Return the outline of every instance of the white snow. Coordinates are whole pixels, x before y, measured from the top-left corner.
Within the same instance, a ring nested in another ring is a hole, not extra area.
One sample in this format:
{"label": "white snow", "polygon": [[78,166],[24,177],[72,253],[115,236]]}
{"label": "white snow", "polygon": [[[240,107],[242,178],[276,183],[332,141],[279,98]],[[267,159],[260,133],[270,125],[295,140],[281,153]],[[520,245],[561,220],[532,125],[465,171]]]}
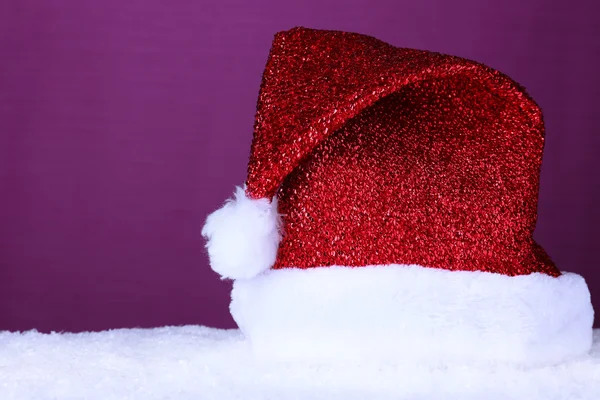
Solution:
{"label": "white snow", "polygon": [[249,346],[238,330],[221,330],[196,326],[149,329],[129,329],[77,334],[64,333],[44,334],[33,331],[22,333],[0,332],[0,400],[143,399],[203,400],[262,399],[345,400],[362,399],[409,399],[512,400],[600,399],[600,330],[595,331],[594,345],[590,355],[554,367],[534,368],[515,367],[504,364],[474,367],[467,365],[332,365],[328,366],[274,365],[256,365],[251,355]]}

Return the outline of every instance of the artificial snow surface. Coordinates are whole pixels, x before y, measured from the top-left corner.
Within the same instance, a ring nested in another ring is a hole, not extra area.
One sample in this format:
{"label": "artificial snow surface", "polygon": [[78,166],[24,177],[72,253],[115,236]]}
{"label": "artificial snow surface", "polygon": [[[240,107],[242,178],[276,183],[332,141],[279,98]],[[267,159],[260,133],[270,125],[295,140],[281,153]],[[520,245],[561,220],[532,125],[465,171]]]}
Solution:
{"label": "artificial snow surface", "polygon": [[247,342],[238,330],[220,330],[196,326],[136,329],[77,334],[43,334],[35,332],[18,333],[0,332],[0,400],[141,399],[145,400],[162,399],[226,400],[239,399],[367,400],[376,399],[446,399],[509,400],[600,399],[600,330],[596,330],[593,349],[590,355],[558,366],[541,368],[522,368],[506,365],[490,365],[484,368],[465,365],[369,365],[308,366],[304,365],[255,365]]}

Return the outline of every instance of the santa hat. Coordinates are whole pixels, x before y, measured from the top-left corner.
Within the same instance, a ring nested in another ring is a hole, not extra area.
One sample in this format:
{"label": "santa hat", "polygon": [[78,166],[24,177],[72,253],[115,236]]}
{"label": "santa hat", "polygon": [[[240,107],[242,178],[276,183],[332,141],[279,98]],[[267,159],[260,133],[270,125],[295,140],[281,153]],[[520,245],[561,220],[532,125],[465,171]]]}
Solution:
{"label": "santa hat", "polygon": [[261,85],[246,184],[223,207],[209,216],[203,229],[212,268],[224,278],[234,279],[231,313],[261,359],[297,361],[439,360],[504,361],[532,364],[556,363],[588,352],[592,342],[593,311],[587,286],[581,275],[560,272],[532,235],[536,224],[540,166],[544,142],[544,127],[541,110],[520,85],[501,73],[476,62],[437,53],[395,47],[361,34],[298,28],[276,34]]}

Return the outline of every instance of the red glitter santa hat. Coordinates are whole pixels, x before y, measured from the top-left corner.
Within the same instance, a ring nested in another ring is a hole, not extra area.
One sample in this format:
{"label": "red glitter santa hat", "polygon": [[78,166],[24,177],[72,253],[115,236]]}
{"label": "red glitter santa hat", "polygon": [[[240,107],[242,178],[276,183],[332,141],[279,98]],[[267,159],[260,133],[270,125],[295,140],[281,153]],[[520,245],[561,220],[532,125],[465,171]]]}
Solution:
{"label": "red glitter santa hat", "polygon": [[276,34],[261,85],[246,184],[223,207],[209,216],[203,229],[212,268],[224,277],[234,279],[231,313],[261,359],[307,360],[384,359],[458,359],[513,361],[534,364],[557,362],[587,352],[591,347],[593,314],[588,287],[580,275],[561,272],[532,237],[536,222],[539,176],[544,140],[543,113],[523,88],[506,76],[474,61],[436,53],[395,47],[360,34],[297,28]]}

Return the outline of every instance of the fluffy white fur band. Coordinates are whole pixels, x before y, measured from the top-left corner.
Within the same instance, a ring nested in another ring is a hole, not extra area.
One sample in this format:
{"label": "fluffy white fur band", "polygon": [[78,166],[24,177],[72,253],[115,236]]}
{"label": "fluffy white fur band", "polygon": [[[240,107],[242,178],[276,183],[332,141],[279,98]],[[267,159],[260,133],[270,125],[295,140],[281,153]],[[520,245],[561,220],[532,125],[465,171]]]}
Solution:
{"label": "fluffy white fur band", "polygon": [[207,240],[207,247],[211,268],[225,279],[249,279],[270,268],[275,262],[279,243],[281,239],[280,230],[281,224],[280,217],[277,211],[277,198],[270,199],[250,199],[245,192],[245,188],[237,187],[233,198],[228,200],[223,207],[209,215],[201,233]]}
{"label": "fluffy white fur band", "polygon": [[250,341],[258,360],[269,361],[338,363],[343,361],[409,363],[450,361],[482,363],[505,362],[532,365],[554,364],[585,354],[591,349],[593,331],[592,326],[594,314],[587,285],[581,276],[568,273],[556,278],[539,273],[513,277],[483,272],[451,271],[404,265],[357,267],[271,270],[253,279],[235,281],[232,295],[231,312],[242,331]]}

